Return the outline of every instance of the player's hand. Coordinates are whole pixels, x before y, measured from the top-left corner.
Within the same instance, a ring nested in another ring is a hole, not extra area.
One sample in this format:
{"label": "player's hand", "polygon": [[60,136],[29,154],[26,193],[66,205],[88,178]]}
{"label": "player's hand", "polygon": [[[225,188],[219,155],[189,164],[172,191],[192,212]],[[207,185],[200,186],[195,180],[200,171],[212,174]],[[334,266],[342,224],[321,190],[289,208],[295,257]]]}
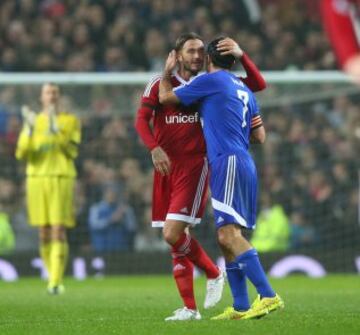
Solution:
{"label": "player's hand", "polygon": [[51,104],[53,105],[48,106],[47,110],[49,118],[49,122],[50,132],[52,133],[56,133],[58,132],[58,128],[56,120],[56,109],[55,105]]}
{"label": "player's hand", "polygon": [[21,108],[21,113],[24,121],[25,127],[26,125],[29,129],[30,130],[32,129],[35,123],[36,113],[30,109],[27,105],[23,105]]}
{"label": "player's hand", "polygon": [[360,84],[360,54],[359,54],[350,58],[344,65],[344,71],[356,82],[354,83]]}
{"label": "player's hand", "polygon": [[217,50],[220,51],[221,55],[232,55],[236,58],[240,58],[242,57],[244,53],[242,49],[240,47],[237,42],[230,38],[226,38],[218,42],[217,46]]}
{"label": "player's hand", "polygon": [[171,74],[175,68],[177,64],[176,51],[174,50],[172,50],[169,54],[167,59],[165,63],[164,72],[165,75],[171,75]]}
{"label": "player's hand", "polygon": [[171,163],[169,158],[165,151],[159,146],[158,146],[151,150],[152,159],[155,169],[164,176],[170,174]]}

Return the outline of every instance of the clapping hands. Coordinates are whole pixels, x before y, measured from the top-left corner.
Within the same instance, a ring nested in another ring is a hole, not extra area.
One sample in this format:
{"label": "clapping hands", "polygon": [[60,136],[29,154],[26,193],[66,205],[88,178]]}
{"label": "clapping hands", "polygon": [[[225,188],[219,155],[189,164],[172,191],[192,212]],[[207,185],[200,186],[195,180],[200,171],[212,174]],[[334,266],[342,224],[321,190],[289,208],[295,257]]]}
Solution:
{"label": "clapping hands", "polygon": [[26,105],[23,105],[21,108],[21,112],[24,124],[24,125],[31,134],[31,132],[34,126],[36,117],[36,113],[32,110]]}

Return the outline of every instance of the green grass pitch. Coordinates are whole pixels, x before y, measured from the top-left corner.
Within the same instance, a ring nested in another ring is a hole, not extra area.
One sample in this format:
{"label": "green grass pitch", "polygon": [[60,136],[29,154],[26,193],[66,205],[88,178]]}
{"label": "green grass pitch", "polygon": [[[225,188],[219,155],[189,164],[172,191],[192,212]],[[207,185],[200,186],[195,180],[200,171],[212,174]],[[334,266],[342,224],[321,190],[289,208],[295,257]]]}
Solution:
{"label": "green grass pitch", "polygon": [[[203,335],[218,334],[222,335],[239,334],[327,334],[360,334],[360,276],[333,275],[322,279],[311,279],[301,276],[294,276],[284,279],[272,280],[272,284],[285,301],[285,310],[275,312],[260,320],[210,321],[210,317],[220,312],[231,303],[229,287],[226,287],[223,299],[216,307],[210,310],[204,310],[202,306],[205,290],[205,278],[196,279],[195,285],[198,304],[204,320],[198,321],[169,323],[162,320],[181,305],[171,276],[138,276],[108,277],[104,279],[90,279],[80,282],[70,279],[65,280],[67,292],[61,296],[48,296],[44,291],[45,283],[38,279],[23,279],[13,283],[0,282],[0,334],[48,334],[80,334],[84,335],[99,334],[132,334]],[[256,294],[251,290],[252,297]]]}

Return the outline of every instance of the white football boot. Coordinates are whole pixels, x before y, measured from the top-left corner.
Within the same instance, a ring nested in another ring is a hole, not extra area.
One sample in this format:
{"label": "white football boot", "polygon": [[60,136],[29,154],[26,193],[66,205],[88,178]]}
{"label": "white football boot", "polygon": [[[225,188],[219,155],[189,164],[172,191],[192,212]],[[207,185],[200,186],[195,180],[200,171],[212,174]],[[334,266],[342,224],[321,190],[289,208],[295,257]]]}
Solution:
{"label": "white football boot", "polygon": [[201,320],[201,316],[199,312],[199,311],[186,308],[188,307],[183,307],[174,311],[172,316],[165,318],[165,321],[180,321],[197,320]]}
{"label": "white football boot", "polygon": [[220,269],[220,273],[218,277],[213,279],[208,279],[207,282],[207,290],[205,299],[204,304],[204,309],[208,309],[215,306],[221,299],[224,287],[226,275],[225,272]]}

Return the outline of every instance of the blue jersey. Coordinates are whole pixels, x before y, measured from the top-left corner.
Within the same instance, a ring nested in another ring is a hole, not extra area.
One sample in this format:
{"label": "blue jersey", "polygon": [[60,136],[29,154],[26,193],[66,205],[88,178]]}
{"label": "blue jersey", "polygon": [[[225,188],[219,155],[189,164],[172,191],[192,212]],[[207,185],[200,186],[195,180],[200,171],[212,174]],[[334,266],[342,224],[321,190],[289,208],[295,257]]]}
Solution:
{"label": "blue jersey", "polygon": [[241,151],[248,151],[251,126],[252,120],[258,116],[259,112],[257,104],[254,95],[243,82],[230,72],[224,70],[203,74],[197,77],[187,85],[175,89],[174,92],[183,105],[190,105],[194,103],[199,103],[199,108],[204,135],[206,142],[209,161],[211,162],[218,157],[225,154],[230,154]]}

